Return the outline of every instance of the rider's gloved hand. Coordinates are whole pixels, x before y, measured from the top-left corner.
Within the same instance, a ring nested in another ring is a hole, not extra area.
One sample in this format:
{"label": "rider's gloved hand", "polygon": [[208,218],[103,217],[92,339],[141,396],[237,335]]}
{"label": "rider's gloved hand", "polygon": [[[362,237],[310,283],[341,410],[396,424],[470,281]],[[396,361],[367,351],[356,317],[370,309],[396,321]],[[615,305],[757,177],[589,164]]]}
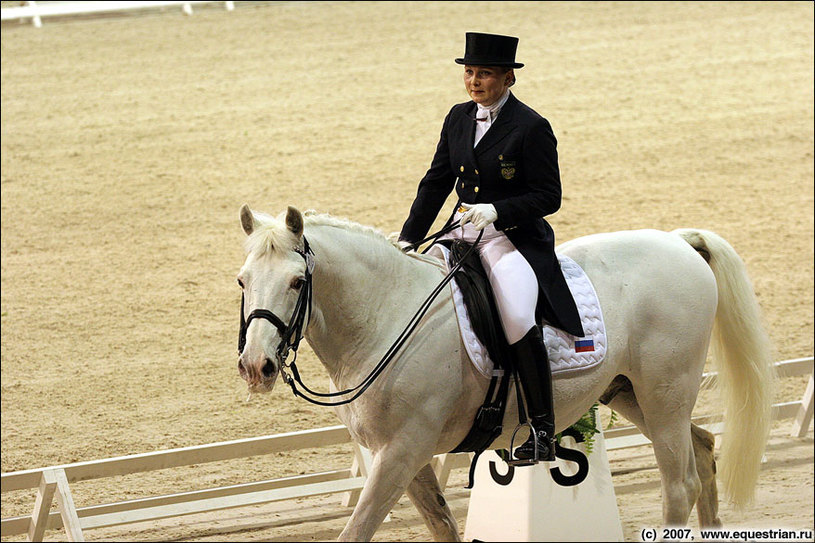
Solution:
{"label": "rider's gloved hand", "polygon": [[498,217],[495,208],[492,204],[472,204],[462,203],[461,206],[466,210],[459,221],[462,227],[468,222],[472,223],[476,230],[481,230],[490,224],[496,221]]}

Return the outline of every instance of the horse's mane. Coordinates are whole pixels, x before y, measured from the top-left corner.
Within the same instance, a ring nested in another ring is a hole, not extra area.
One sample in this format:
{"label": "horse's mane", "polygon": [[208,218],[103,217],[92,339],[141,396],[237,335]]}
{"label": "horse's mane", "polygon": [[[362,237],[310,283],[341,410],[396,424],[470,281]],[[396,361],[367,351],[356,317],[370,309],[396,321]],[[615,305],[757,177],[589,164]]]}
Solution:
{"label": "horse's mane", "polygon": [[391,239],[382,232],[374,227],[365,225],[343,218],[336,217],[326,213],[318,213],[313,210],[308,210],[304,212],[304,218],[306,226],[326,226],[338,228],[359,233],[365,236],[391,245],[397,248],[396,240]]}
{"label": "horse's mane", "polygon": [[340,218],[324,213],[318,213],[313,210],[307,210],[304,214],[304,218],[306,225],[333,227],[359,233],[381,243],[390,250],[395,250],[398,254],[435,265],[441,267],[442,265],[438,258],[412,251],[408,253],[404,253],[397,243],[398,237],[398,233],[387,235],[375,227],[364,225],[344,218]]}
{"label": "horse's mane", "polygon": [[[246,240],[245,245],[247,252],[262,254],[274,251],[275,247],[293,248],[297,246],[297,239],[286,226],[284,216],[276,217],[260,212],[255,212],[255,217],[260,224]],[[343,218],[336,217],[326,213],[319,213],[313,210],[306,210],[303,215],[306,228],[325,226],[358,233],[379,243],[390,250],[395,250],[400,254],[404,254],[398,246],[395,233],[389,236],[374,227],[365,225]],[[410,252],[404,255],[438,265],[440,264],[436,258],[414,252]]]}

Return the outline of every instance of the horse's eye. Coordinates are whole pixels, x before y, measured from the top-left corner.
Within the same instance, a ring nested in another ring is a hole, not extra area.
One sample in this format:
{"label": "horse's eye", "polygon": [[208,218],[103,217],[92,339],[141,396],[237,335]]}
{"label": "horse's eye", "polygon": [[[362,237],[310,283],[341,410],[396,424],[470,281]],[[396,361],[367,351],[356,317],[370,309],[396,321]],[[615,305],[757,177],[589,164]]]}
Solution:
{"label": "horse's eye", "polygon": [[291,288],[295,290],[300,290],[306,281],[302,278],[296,278],[292,280],[291,284]]}

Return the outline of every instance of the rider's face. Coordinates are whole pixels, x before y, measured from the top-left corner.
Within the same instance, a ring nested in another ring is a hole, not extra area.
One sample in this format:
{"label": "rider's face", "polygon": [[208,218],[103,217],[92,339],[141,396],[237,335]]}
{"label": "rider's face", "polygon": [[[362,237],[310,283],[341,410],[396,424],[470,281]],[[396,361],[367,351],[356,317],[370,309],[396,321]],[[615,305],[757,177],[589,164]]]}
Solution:
{"label": "rider's face", "polygon": [[504,92],[509,86],[512,76],[512,69],[508,70],[498,67],[464,65],[464,80],[466,89],[473,101],[483,106],[487,106],[491,105],[501,98]]}

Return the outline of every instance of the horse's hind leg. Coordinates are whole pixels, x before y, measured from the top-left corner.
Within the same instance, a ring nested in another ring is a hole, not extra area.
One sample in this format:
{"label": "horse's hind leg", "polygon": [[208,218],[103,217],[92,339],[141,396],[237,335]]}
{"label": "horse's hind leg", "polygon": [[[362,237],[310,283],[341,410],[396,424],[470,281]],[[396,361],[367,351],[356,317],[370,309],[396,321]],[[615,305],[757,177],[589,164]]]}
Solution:
{"label": "horse's hind leg", "polygon": [[644,417],[634,394],[631,382],[628,378],[622,375],[618,375],[600,399],[600,402],[623,415],[628,420],[634,424],[646,437],[650,438],[645,422]]}
{"label": "horse's hind leg", "polygon": [[714,453],[715,438],[713,434],[695,424],[691,424],[691,430],[696,467],[702,486],[700,494],[696,504],[700,527],[704,528],[711,527],[718,527],[722,525],[718,515],[718,494],[716,482],[716,468]]}
{"label": "horse's hind leg", "polygon": [[[641,393],[636,396],[648,427],[661,477],[662,486],[663,518],[665,526],[686,526],[691,511],[701,492],[701,483],[696,470],[694,451],[691,435],[691,425],[690,418],[693,402],[682,401],[683,396],[687,398],[690,394],[681,390],[681,378],[677,378],[673,383],[663,383],[661,394],[653,395],[645,399]],[[649,386],[650,391],[660,390],[658,386]],[[634,390],[636,394],[637,386],[635,382]]]}
{"label": "horse's hind leg", "polygon": [[436,476],[431,466],[427,463],[418,473],[406,489],[407,494],[424,519],[425,523],[436,541],[460,541],[457,523],[446,502]]}
{"label": "horse's hind leg", "polygon": [[[712,447],[712,434],[690,423],[685,427],[688,431],[681,431],[682,423],[670,423],[680,431],[669,430],[660,420],[665,414],[660,410],[646,419],[629,380],[619,377],[615,379],[614,390],[608,390],[608,397],[601,398],[602,402],[621,414],[637,426],[644,435],[652,440],[663,483],[663,514],[666,525],[685,525],[695,500],[702,527],[716,526],[718,507]],[[692,426],[694,431],[688,436]]]}

